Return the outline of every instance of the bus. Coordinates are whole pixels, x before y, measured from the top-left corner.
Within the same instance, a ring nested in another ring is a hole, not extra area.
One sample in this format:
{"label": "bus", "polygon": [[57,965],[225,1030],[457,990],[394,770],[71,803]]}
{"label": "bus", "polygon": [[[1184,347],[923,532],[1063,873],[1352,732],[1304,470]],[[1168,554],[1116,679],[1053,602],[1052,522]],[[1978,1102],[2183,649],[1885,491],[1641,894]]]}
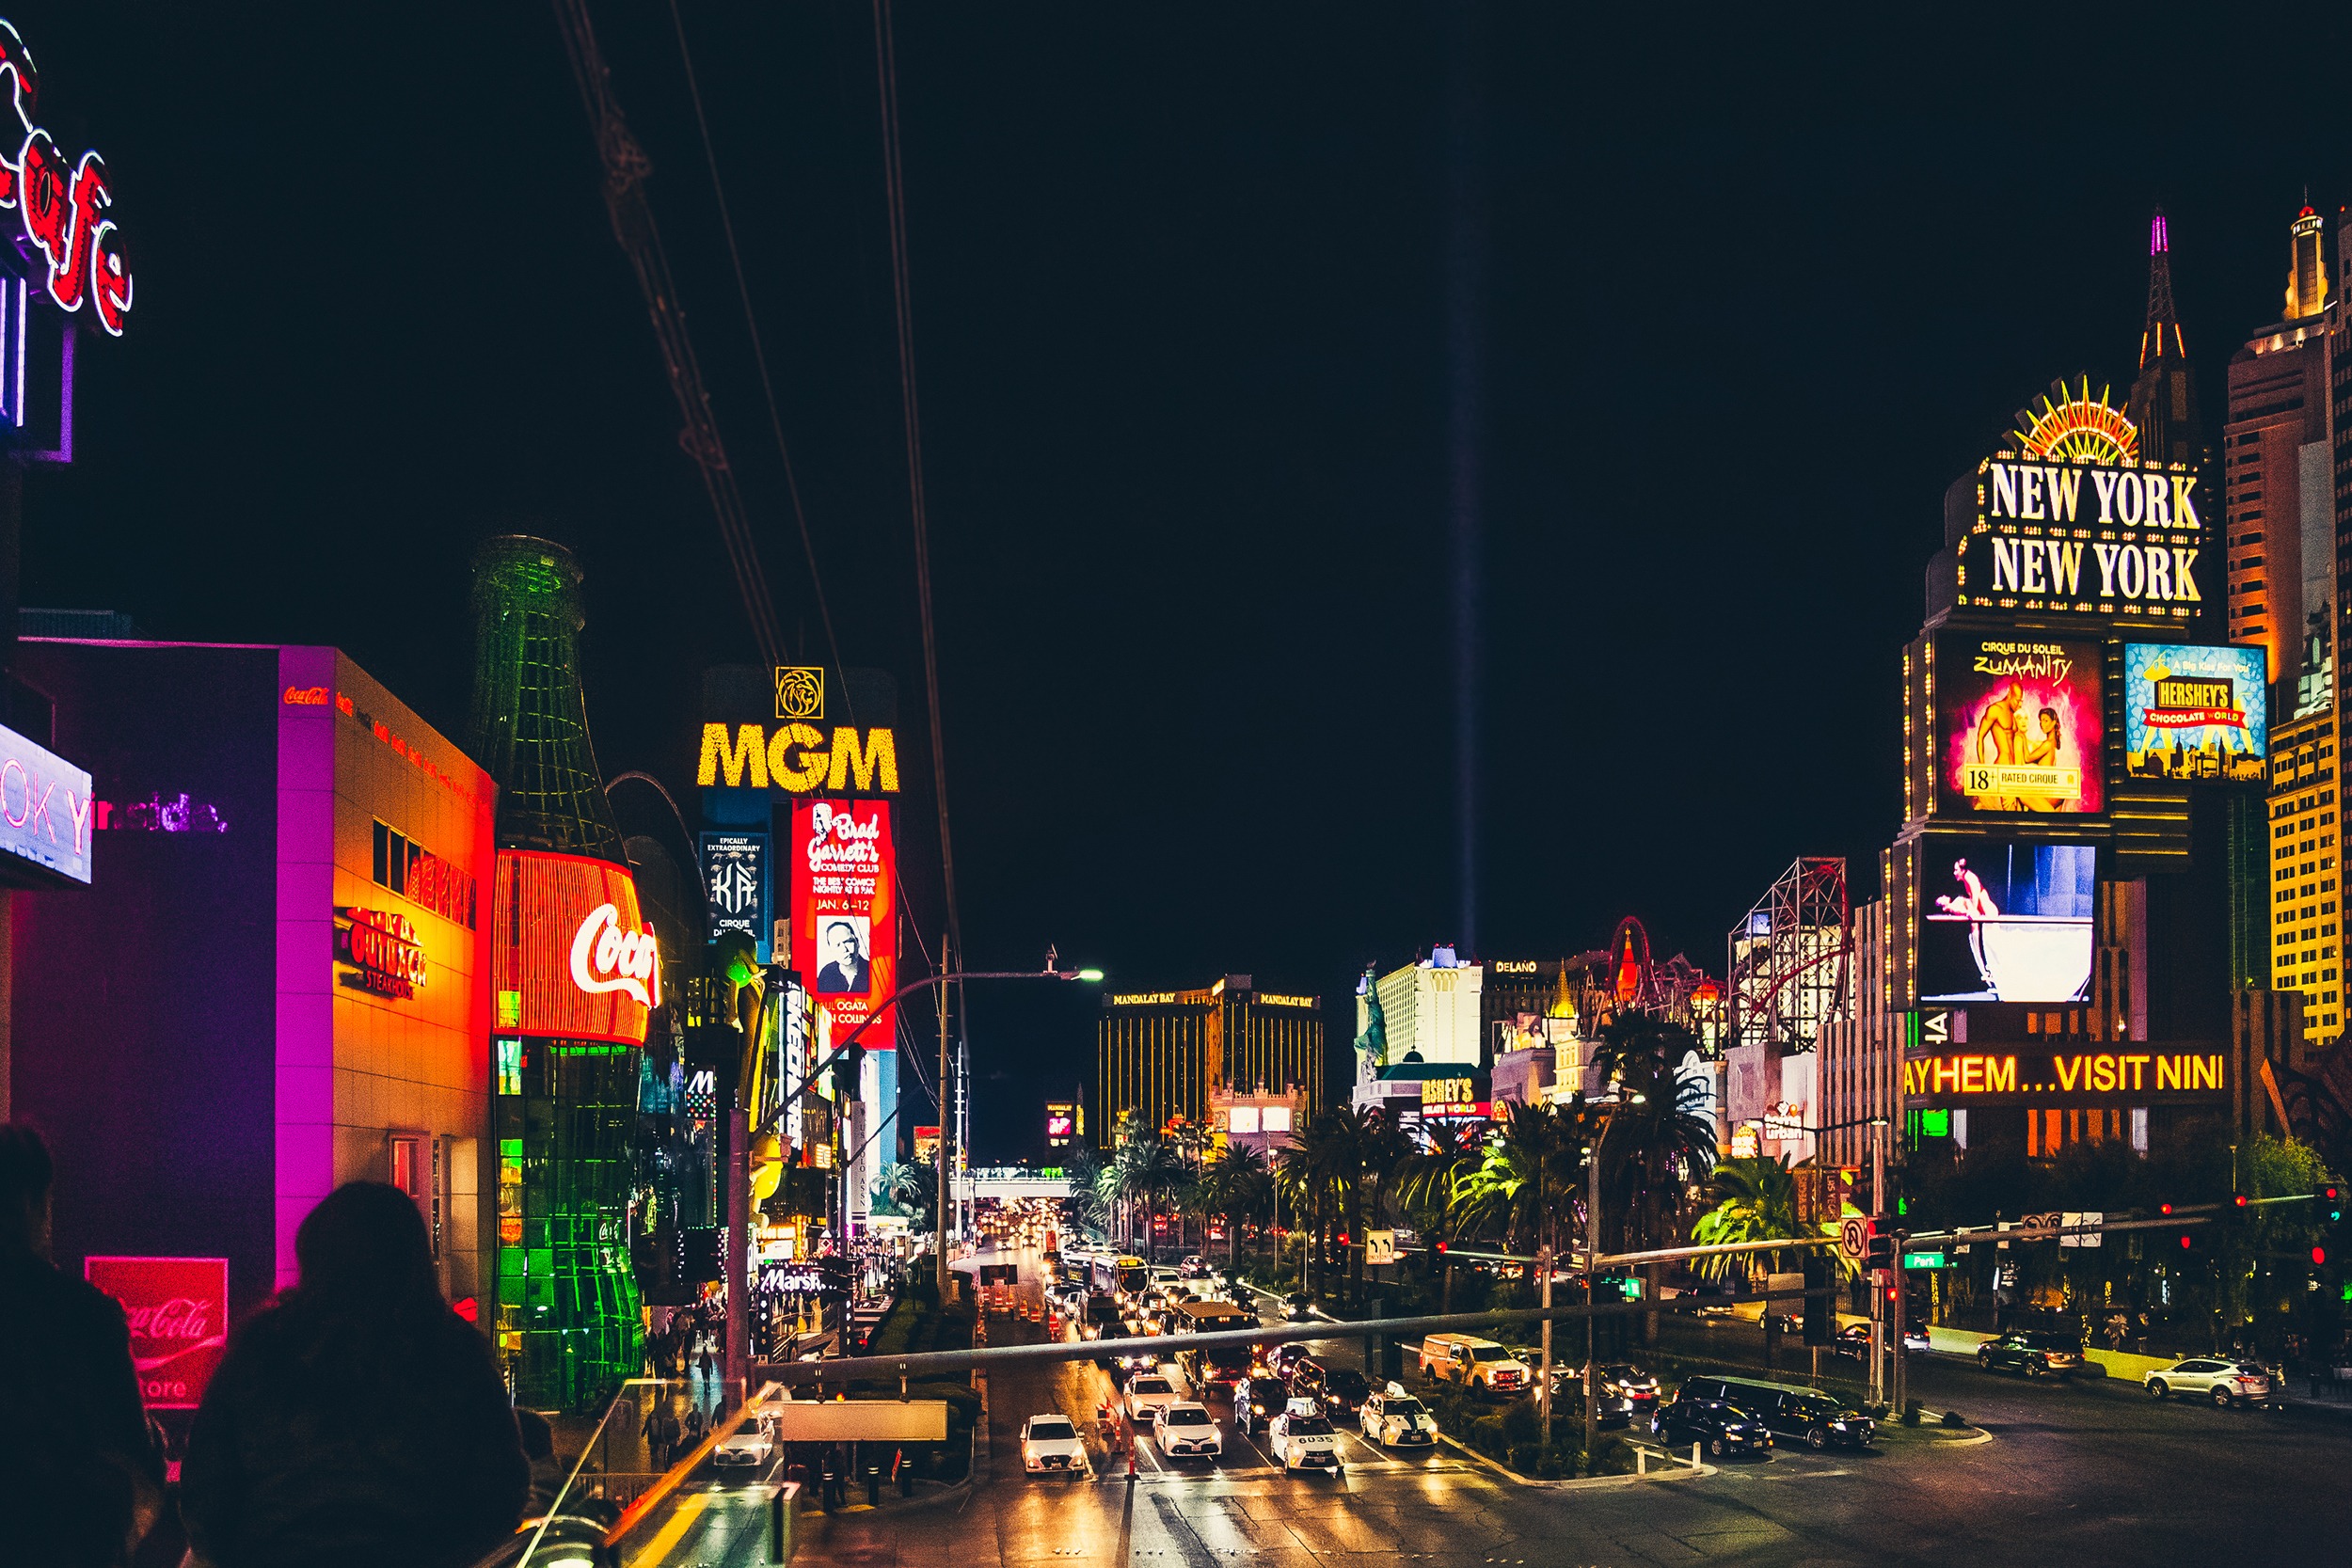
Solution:
{"label": "bus", "polygon": [[1148,1286],[1148,1269],[1143,1259],[1131,1256],[1105,1254],[1094,1254],[1087,1259],[1089,1274],[1088,1281],[1095,1291],[1138,1298]]}
{"label": "bus", "polygon": [[1257,1311],[1229,1301],[1194,1299],[1179,1303],[1176,1309],[1183,1322],[1182,1333],[1208,1333],[1256,1329],[1262,1326]]}

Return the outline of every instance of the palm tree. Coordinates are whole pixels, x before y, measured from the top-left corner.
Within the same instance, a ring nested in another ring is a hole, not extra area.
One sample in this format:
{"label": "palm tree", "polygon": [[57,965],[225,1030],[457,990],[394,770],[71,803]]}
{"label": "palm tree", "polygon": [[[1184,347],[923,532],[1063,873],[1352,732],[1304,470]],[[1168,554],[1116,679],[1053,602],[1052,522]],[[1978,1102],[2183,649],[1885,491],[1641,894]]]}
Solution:
{"label": "palm tree", "polygon": [[[1715,1166],[1708,1184],[1709,1195],[1718,1200],[1714,1207],[1699,1216],[1692,1230],[1692,1241],[1703,1245],[1796,1240],[1808,1233],[1797,1217],[1797,1190],[1786,1157],[1756,1157],[1727,1159]],[[1768,1256],[1774,1269],[1786,1260],[1780,1248],[1758,1254],[1709,1254],[1696,1260],[1693,1271],[1710,1279],[1727,1277],[1735,1265],[1750,1270],[1756,1256]]]}
{"label": "palm tree", "polygon": [[1147,1262],[1152,1258],[1151,1224],[1159,1199],[1182,1188],[1186,1175],[1181,1161],[1166,1142],[1150,1132],[1132,1128],[1121,1134],[1110,1163],[1100,1175],[1098,1189],[1107,1200],[1124,1203],[1130,1215],[1138,1204],[1142,1211],[1142,1246]]}
{"label": "palm tree", "polygon": [[[1716,1155],[1714,1126],[1705,1112],[1709,1088],[1703,1076],[1683,1073],[1681,1065],[1698,1049],[1696,1039],[1682,1026],[1647,1012],[1624,1012],[1602,1028],[1593,1061],[1621,1097],[1608,1114],[1599,1150],[1603,1214],[1614,1216],[1618,1250],[1634,1251],[1667,1244],[1687,1182],[1706,1177]],[[1660,1265],[1648,1267],[1648,1300],[1658,1300]]]}
{"label": "palm tree", "polygon": [[1189,1197],[1194,1208],[1204,1216],[1221,1216],[1226,1222],[1229,1237],[1229,1262],[1237,1260],[1238,1233],[1243,1216],[1253,1216],[1263,1208],[1271,1192],[1271,1176],[1263,1154],[1248,1145],[1229,1144],[1204,1165]]}
{"label": "palm tree", "polygon": [[1457,1233],[1486,1233],[1511,1246],[1531,1248],[1556,1242],[1557,1219],[1577,1189],[1582,1167],[1582,1138],[1574,1119],[1553,1105],[1510,1102],[1481,1149],[1477,1164],[1454,1180],[1451,1223]]}
{"label": "palm tree", "polygon": [[887,1166],[876,1185],[879,1194],[896,1212],[910,1217],[912,1230],[929,1233],[936,1225],[936,1171],[930,1162],[903,1161]]}
{"label": "palm tree", "polygon": [[1441,1275],[1441,1312],[1450,1310],[1451,1261],[1434,1262],[1451,1234],[1451,1222],[1457,1185],[1481,1162],[1483,1148],[1454,1124],[1441,1122],[1426,1127],[1422,1146],[1408,1146],[1391,1169],[1391,1192],[1400,1210],[1430,1243],[1429,1255]]}

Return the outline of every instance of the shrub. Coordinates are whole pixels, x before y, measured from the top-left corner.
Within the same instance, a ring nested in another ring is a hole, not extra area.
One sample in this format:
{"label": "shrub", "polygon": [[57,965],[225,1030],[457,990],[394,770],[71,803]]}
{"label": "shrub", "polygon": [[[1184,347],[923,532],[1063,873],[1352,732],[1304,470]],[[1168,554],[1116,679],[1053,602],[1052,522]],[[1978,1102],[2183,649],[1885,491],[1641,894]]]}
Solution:
{"label": "shrub", "polygon": [[1506,1407],[1501,1417],[1501,1430],[1504,1438],[1514,1445],[1535,1445],[1542,1437],[1540,1413],[1534,1399],[1522,1399]]}
{"label": "shrub", "polygon": [[1631,1444],[1621,1433],[1602,1433],[1596,1439],[1586,1456],[1585,1472],[1590,1475],[1614,1475],[1634,1473],[1637,1465],[1637,1454]]}
{"label": "shrub", "polygon": [[1502,1458],[1507,1447],[1502,1416],[1482,1415],[1473,1418],[1460,1433],[1461,1438],[1468,1446],[1490,1458]]}
{"label": "shrub", "polygon": [[1906,1427],[1916,1427],[1921,1423],[1923,1408],[1921,1402],[1915,1398],[1907,1401],[1900,1417],[1900,1424]]}
{"label": "shrub", "polygon": [[1967,1423],[1955,1412],[1947,1410],[1944,1412],[1940,1419],[1940,1425],[1947,1428],[1963,1428]]}

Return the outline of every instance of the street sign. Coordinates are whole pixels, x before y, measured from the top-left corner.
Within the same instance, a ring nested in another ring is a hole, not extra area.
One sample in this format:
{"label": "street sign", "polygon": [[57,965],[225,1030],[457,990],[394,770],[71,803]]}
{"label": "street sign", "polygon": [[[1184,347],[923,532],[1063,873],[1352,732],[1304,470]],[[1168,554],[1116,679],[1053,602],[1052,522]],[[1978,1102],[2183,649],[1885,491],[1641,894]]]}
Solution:
{"label": "street sign", "polygon": [[1368,1266],[1389,1264],[1396,1263],[1395,1243],[1395,1233],[1393,1229],[1368,1229],[1365,1233],[1365,1261]]}
{"label": "street sign", "polygon": [[2021,1218],[2020,1227],[2035,1229],[2058,1229],[2064,1217],[2061,1212],[2044,1212],[2026,1215]]}
{"label": "street sign", "polygon": [[1848,1261],[1858,1263],[1867,1256],[1871,1230],[1871,1222],[1864,1216],[1847,1216],[1842,1221],[1839,1233],[1839,1246],[1842,1257]]}
{"label": "street sign", "polygon": [[1940,1251],[1908,1252],[1901,1255],[1901,1267],[1906,1270],[1942,1270],[1948,1266],[1947,1255]]}
{"label": "street sign", "polygon": [[2058,1238],[2060,1247],[2100,1247],[2104,1237],[2094,1230],[2087,1234],[2074,1234],[2076,1227],[2087,1226],[2095,1227],[2104,1224],[2104,1212],[2063,1212],[2059,1220],[2064,1231]]}

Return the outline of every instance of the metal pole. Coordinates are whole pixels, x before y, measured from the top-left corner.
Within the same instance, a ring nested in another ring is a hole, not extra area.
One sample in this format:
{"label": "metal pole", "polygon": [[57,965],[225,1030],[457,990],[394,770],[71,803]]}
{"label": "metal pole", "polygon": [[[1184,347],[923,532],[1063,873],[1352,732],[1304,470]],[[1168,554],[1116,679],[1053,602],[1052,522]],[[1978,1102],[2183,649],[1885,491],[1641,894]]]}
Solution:
{"label": "metal pole", "polygon": [[[951,1188],[950,1141],[954,1119],[954,1104],[951,1097],[947,990],[942,985],[937,995],[939,1028],[938,1083],[941,1113],[936,1160],[937,1196],[935,1205],[936,1288],[942,1310],[951,1302],[948,1245]],[[941,968],[944,973],[953,969],[946,936],[943,935]]]}
{"label": "metal pole", "polygon": [[[1875,1275],[1871,1282],[1870,1397],[1874,1402],[1882,1402],[1887,1387],[1884,1357],[1886,1354],[1883,1304]],[[1886,1138],[1890,1122],[1881,1116],[1871,1120],[1873,1181],[1871,1190],[1873,1232],[1883,1218],[1886,1174]]]}
{"label": "metal pole", "polygon": [[724,1375],[728,1388],[739,1391],[744,1389],[748,1376],[748,1316],[751,1271],[750,1243],[749,1110],[739,1103],[730,1110],[727,1125],[729,1142],[728,1160],[725,1358]]}
{"label": "metal pole", "polygon": [[1892,1354],[1892,1406],[1899,1416],[1907,1407],[1908,1375],[1903,1350],[1903,1338],[1907,1309],[1907,1272],[1902,1263],[1902,1250],[1908,1239],[1899,1228],[1894,1234],[1896,1265],[1891,1274],[1894,1280]]}
{"label": "metal pole", "polygon": [[[1586,1307],[1597,1307],[1597,1260],[1598,1254],[1599,1175],[1600,1155],[1613,1117],[1604,1120],[1601,1132],[1588,1158],[1587,1247],[1585,1260]],[[1595,1318],[1587,1315],[1587,1355],[1580,1381],[1583,1391],[1585,1447],[1589,1457],[1597,1429],[1597,1380],[1592,1375],[1597,1354]]]}
{"label": "metal pole", "polygon": [[[1541,1323],[1541,1363],[1538,1386],[1542,1439],[1545,1449],[1549,1451],[1552,1436],[1553,1381],[1552,1320],[1546,1318]],[[1542,1270],[1541,1305],[1548,1309],[1552,1305],[1553,1258],[1551,1245],[1548,1243],[1538,1248],[1538,1267]]]}

